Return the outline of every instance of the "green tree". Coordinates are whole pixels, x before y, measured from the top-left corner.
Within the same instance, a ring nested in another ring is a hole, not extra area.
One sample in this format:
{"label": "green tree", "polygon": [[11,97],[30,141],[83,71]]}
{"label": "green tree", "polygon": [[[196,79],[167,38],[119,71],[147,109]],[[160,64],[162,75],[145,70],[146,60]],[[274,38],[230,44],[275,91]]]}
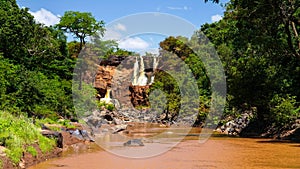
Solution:
{"label": "green tree", "polygon": [[0,70],[1,76],[0,91],[0,109],[8,111],[12,113],[18,113],[23,112],[30,116],[45,117],[57,117],[59,116],[70,117],[73,112],[71,82],[74,63],[74,59],[68,57],[68,53],[66,41],[66,37],[62,31],[53,27],[49,27],[36,23],[31,15],[26,8],[19,8],[15,0],[1,0],[0,7]]}
{"label": "green tree", "polygon": [[84,44],[85,46],[86,41],[86,37],[95,35],[98,33],[103,36],[104,30],[104,21],[99,21],[99,22],[93,17],[91,13],[85,12],[72,11],[68,11],[64,13],[64,14],[61,18],[60,22],[56,26],[65,32],[74,34],[76,38],[79,38],[80,42],[80,51],[82,48]]}
{"label": "green tree", "polygon": [[[229,107],[241,109],[247,107],[257,107],[257,116],[256,121],[266,126],[274,124],[281,124],[291,120],[276,118],[277,117],[285,117],[294,118],[297,116],[289,116],[290,112],[294,112],[293,108],[299,112],[297,102],[300,96],[299,85],[300,64],[299,53],[299,38],[298,33],[300,29],[299,21],[300,19],[299,0],[276,0],[271,2],[266,0],[260,1],[232,0],[226,6],[226,11],[223,19],[216,23],[203,25],[201,29],[215,46],[223,63],[226,70],[228,90]],[[286,107],[287,111],[283,112],[279,115],[279,111],[283,111]]]}
{"label": "green tree", "polygon": [[27,58],[28,52],[25,46],[32,35],[32,30],[34,29],[35,23],[32,15],[28,14],[28,9],[26,8],[19,9],[18,5],[17,5],[15,0],[1,0],[0,7],[0,53],[3,53],[4,58],[9,58],[21,62],[21,61],[25,63]]}

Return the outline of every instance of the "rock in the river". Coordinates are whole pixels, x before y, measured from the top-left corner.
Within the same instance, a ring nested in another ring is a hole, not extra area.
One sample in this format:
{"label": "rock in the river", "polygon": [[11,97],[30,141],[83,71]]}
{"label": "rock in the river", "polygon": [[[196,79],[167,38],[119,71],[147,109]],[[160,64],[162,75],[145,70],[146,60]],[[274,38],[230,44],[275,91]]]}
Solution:
{"label": "rock in the river", "polygon": [[132,139],[130,140],[129,140],[122,145],[126,146],[144,146],[144,145],[141,139]]}

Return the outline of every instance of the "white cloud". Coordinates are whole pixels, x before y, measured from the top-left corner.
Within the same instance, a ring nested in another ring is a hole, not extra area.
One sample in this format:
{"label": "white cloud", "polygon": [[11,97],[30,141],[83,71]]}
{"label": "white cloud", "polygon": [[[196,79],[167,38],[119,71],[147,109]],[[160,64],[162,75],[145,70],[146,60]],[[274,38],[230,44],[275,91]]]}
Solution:
{"label": "white cloud", "polygon": [[147,49],[146,52],[157,55],[159,54],[159,49],[157,48],[149,48],[151,49]]}
{"label": "white cloud", "polygon": [[122,33],[123,35],[127,30],[126,26],[120,23],[118,23],[113,25],[112,25],[108,27],[106,27],[106,30],[103,38],[105,39],[103,40],[118,40],[122,37]]}
{"label": "white cloud", "polygon": [[150,46],[147,42],[142,39],[138,37],[134,37],[132,38],[128,38],[119,42],[119,47],[124,49],[131,50],[141,50],[146,49]]}
{"label": "white cloud", "polygon": [[221,20],[222,18],[222,16],[217,14],[218,15],[213,15],[211,18],[212,22],[217,22]]}
{"label": "white cloud", "polygon": [[166,8],[169,8],[167,9],[174,10],[189,10],[190,8],[186,6],[180,7],[176,7],[170,6]]}
{"label": "white cloud", "polygon": [[31,15],[33,15],[36,21],[40,23],[45,24],[47,26],[54,25],[58,23],[59,23],[60,20],[59,15],[55,15],[49,11],[43,8],[39,9],[41,10],[35,12],[29,11]]}
{"label": "white cloud", "polygon": [[122,36],[119,32],[115,31],[112,29],[107,29],[104,34],[104,35],[103,39],[106,40],[119,40]]}
{"label": "white cloud", "polygon": [[127,30],[125,25],[124,25],[120,23],[119,23],[115,25],[114,28],[116,30],[122,31],[126,31]]}

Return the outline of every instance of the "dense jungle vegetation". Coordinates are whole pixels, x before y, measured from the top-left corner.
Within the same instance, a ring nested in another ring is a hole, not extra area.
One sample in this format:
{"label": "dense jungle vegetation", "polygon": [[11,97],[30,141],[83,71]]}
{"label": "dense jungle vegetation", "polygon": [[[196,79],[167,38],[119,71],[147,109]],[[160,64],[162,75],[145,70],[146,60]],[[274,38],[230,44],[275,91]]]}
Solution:
{"label": "dense jungle vegetation", "polygon": [[[261,126],[261,129],[271,126],[279,130],[290,125],[300,117],[300,32],[300,0],[262,0],[258,1],[238,0],[232,0],[223,7],[226,8],[223,19],[217,22],[202,25],[191,39],[180,37],[169,37],[159,44],[162,49],[175,53],[188,64],[196,78],[201,97],[200,116],[205,116],[209,107],[210,86],[202,64],[195,55],[185,44],[190,44],[201,39],[202,31],[210,41],[209,45],[214,46],[222,62],[226,74],[227,92],[225,112],[224,116],[238,116],[243,110],[255,109],[255,117],[251,123]],[[86,45],[86,37],[94,34],[98,31],[105,33],[104,21],[96,21],[90,13],[83,13],[70,11],[66,12],[59,24],[50,27],[37,23],[29,12],[27,8],[19,8],[14,0],[0,0],[0,118],[0,146],[8,146],[10,142],[17,141],[14,133],[6,134],[13,131],[20,134],[20,130],[8,130],[8,127],[16,117],[23,117],[24,121],[17,122],[14,126],[18,127],[22,124],[30,124],[29,118],[35,118],[39,119],[48,118],[55,120],[60,118],[71,119],[76,119],[72,98],[72,85],[73,71],[79,51]],[[168,111],[177,111],[178,89],[172,77],[162,76],[166,79],[158,77],[155,85],[169,91]],[[108,55],[130,55],[130,52],[118,48],[117,42],[103,42],[104,47],[110,52],[98,57],[104,58]],[[64,32],[72,33],[80,42],[68,42]],[[73,25],[76,18],[85,18],[87,24]],[[29,140],[22,138],[26,144],[36,138],[40,140],[41,136],[35,133]],[[18,163],[19,155],[17,156],[12,155],[14,161]],[[22,152],[18,148],[16,152]],[[219,2],[214,0],[214,4]],[[7,123],[9,119],[11,123]]]}

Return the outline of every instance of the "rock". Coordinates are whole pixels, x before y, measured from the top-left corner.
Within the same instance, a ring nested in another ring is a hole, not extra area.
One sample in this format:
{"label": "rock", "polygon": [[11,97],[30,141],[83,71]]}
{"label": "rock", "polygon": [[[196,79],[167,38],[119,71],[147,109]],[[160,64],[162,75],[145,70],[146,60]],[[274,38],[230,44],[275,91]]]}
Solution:
{"label": "rock", "polygon": [[43,130],[42,129],[41,134],[49,138],[56,138],[57,142],[57,147],[62,148],[63,148],[63,137],[61,133],[59,132],[48,130]]}
{"label": "rock", "polygon": [[129,87],[131,102],[134,107],[139,106],[148,106],[150,105],[149,101],[148,96],[149,93],[148,93],[150,86],[151,85],[143,86],[136,86],[130,85]]}
{"label": "rock", "polygon": [[115,134],[119,132],[123,131],[127,129],[127,125],[116,125],[113,129],[113,134]]}
{"label": "rock", "polygon": [[130,140],[129,140],[122,145],[126,146],[144,146],[144,144],[141,139],[132,139]]}
{"label": "rock", "polygon": [[79,130],[77,129],[73,131],[69,131],[71,135],[81,140],[85,140],[84,139]]}
{"label": "rock", "polygon": [[220,130],[223,132],[226,130],[225,126],[221,126]]}
{"label": "rock", "polygon": [[93,116],[89,117],[87,118],[89,119],[85,120],[88,126],[93,127],[91,128],[96,128],[96,129],[101,127],[103,124],[107,124],[107,123],[103,118],[95,117],[91,117]]}
{"label": "rock", "polygon": [[112,83],[113,76],[115,72],[115,68],[116,67],[107,65],[108,66],[99,66],[97,72],[95,79],[94,86],[97,90],[99,95],[100,95],[100,98],[104,98],[105,95],[108,87],[109,87],[113,84]]}
{"label": "rock", "polygon": [[219,130],[217,131],[221,131],[223,133],[230,135],[239,135],[242,131],[245,127],[246,128],[250,121],[249,120],[252,116],[253,118],[253,113],[250,111],[245,111],[240,117],[236,118],[225,123],[225,125],[221,126]]}
{"label": "rock", "polygon": [[119,125],[123,124],[123,121],[121,120],[122,119],[114,118],[113,122],[115,125]]}
{"label": "rock", "polygon": [[108,66],[106,65],[113,66],[118,66],[125,58],[125,56],[115,56],[111,55],[111,56],[108,57],[110,58],[101,61],[100,65],[103,65]]}
{"label": "rock", "polygon": [[91,142],[95,142],[95,141],[89,134],[86,130],[80,130],[80,134],[82,135],[83,139]]}
{"label": "rock", "polygon": [[108,121],[113,121],[114,117],[113,119],[112,115],[108,114],[106,114],[103,118]]}
{"label": "rock", "polygon": [[102,117],[106,115],[107,111],[103,110],[100,112],[100,117]]}

